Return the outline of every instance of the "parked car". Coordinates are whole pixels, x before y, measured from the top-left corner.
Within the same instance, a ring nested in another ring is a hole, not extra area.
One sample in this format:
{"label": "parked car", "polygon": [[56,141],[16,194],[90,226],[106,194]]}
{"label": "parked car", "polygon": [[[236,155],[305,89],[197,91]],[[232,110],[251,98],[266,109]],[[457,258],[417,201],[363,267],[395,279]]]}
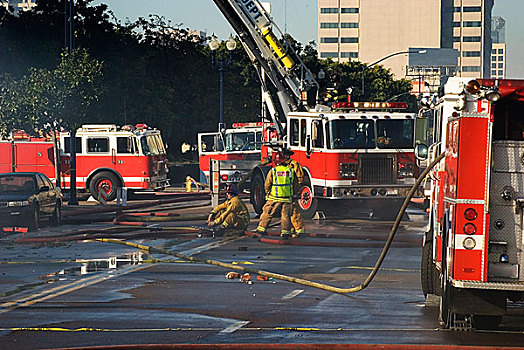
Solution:
{"label": "parked car", "polygon": [[41,218],[48,217],[52,225],[59,225],[61,221],[61,208],[63,200],[63,196],[61,190],[54,185],[47,176],[41,173],[33,172],[28,172],[24,173],[0,173],[0,226],[9,226],[28,227],[30,231],[37,229]]}

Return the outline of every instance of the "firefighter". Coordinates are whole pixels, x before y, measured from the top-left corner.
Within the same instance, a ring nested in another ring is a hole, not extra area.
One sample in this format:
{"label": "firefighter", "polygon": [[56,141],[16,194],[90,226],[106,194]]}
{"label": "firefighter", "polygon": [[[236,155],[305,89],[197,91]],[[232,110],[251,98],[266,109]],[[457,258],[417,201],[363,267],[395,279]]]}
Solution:
{"label": "firefighter", "polygon": [[298,181],[293,169],[284,164],[285,156],[280,152],[274,152],[273,157],[274,167],[269,171],[264,185],[266,193],[266,204],[264,205],[257,230],[258,233],[265,234],[272,218],[281,209],[281,237],[284,239],[289,239],[291,232],[291,219],[293,195],[298,192]]}
{"label": "firefighter", "polygon": [[[228,185],[226,190],[227,200],[223,203],[216,206],[211,212],[208,217],[208,226],[213,227],[214,234],[223,233],[227,229],[246,231],[250,221],[249,212],[246,206],[238,196],[238,192],[236,186],[233,184]],[[220,225],[216,230],[215,227],[219,225]]]}
{"label": "firefighter", "polygon": [[301,189],[303,185],[304,176],[304,172],[301,165],[296,161],[289,157],[295,153],[289,149],[285,148],[282,152],[285,159],[284,164],[293,169],[295,173],[297,179],[298,185],[299,190],[293,195],[292,210],[291,220],[292,226],[291,231],[293,238],[297,238],[305,232],[305,228],[302,217],[300,213],[298,205],[298,201]]}

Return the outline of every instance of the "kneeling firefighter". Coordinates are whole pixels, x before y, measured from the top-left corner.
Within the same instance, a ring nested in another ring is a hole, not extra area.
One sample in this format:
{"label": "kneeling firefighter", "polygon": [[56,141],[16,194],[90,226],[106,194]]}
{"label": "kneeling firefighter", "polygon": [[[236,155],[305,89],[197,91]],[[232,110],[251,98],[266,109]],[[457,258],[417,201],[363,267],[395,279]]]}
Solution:
{"label": "kneeling firefighter", "polygon": [[217,232],[224,231],[227,229],[238,230],[246,230],[250,221],[249,212],[246,206],[238,196],[238,192],[236,186],[233,184],[228,185],[226,190],[227,200],[223,203],[216,206],[210,213],[207,221],[209,227],[221,226],[217,229],[213,231]]}

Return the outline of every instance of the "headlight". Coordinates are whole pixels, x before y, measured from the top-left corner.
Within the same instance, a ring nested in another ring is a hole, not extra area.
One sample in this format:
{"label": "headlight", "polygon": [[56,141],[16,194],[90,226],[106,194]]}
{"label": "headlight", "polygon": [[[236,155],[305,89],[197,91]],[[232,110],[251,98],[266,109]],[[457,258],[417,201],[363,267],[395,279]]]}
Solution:
{"label": "headlight", "polygon": [[12,202],[8,202],[8,207],[17,207],[28,206],[29,204],[29,202],[27,201],[10,201]]}

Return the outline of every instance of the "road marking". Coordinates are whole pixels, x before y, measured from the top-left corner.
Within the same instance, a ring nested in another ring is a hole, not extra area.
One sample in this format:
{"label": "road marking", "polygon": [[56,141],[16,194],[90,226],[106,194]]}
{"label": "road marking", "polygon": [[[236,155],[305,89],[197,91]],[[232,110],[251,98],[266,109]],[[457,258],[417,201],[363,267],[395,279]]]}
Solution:
{"label": "road marking", "polygon": [[339,270],[343,268],[341,267],[335,267],[331,269],[326,273],[335,273],[339,271]]}
{"label": "road marking", "polygon": [[220,331],[219,334],[228,334],[232,333],[246,325],[249,324],[249,321],[239,321],[228,327]]}
{"label": "road marking", "polygon": [[298,289],[289,293],[283,297],[282,296],[282,300],[286,300],[291,299],[297,296],[303,292],[305,291],[303,290]]}

